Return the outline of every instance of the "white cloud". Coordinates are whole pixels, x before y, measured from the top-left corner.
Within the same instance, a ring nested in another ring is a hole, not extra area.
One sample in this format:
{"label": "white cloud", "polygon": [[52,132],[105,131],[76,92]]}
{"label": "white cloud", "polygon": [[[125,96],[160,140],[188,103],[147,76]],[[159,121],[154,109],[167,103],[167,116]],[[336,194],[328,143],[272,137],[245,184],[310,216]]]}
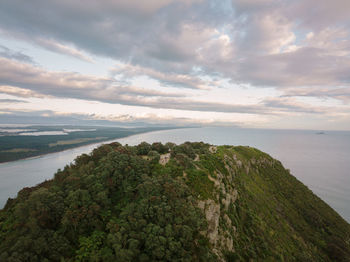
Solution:
{"label": "white cloud", "polygon": [[[81,60],[91,62],[91,58],[107,57],[120,66],[110,71],[127,82],[142,76],[158,81],[157,87],[130,85],[117,80],[111,76],[98,76],[83,75],[72,72],[54,72],[32,65],[23,52],[13,52],[3,49],[0,67],[0,79],[3,92],[20,96],[35,96],[39,95],[100,101],[147,108],[169,108],[180,111],[207,112],[237,112],[249,114],[274,114],[293,112],[309,112],[325,114],[324,110],[309,102],[299,103],[300,97],[314,97],[340,101],[345,105],[349,103],[350,73],[350,2],[339,0],[329,1],[295,0],[192,0],[136,1],[88,0],[81,3],[65,0],[39,0],[29,1],[12,0],[3,2],[0,11],[0,30],[6,31],[8,36],[37,45],[55,52],[75,57]],[[234,95],[234,87],[241,84],[261,88],[275,88],[281,96],[257,105],[237,104],[239,97],[233,102],[220,103],[217,96],[210,97],[225,81],[233,86],[225,85],[230,96]],[[27,59],[28,64],[17,62]],[[199,98],[205,91],[208,96]]]}
{"label": "white cloud", "polygon": [[53,40],[41,38],[37,39],[33,39],[34,42],[39,45],[49,50],[72,56],[87,62],[92,63],[94,62],[92,58],[88,56],[81,51],[76,49],[76,48],[59,43]]}
{"label": "white cloud", "polygon": [[153,69],[138,66],[134,66],[130,64],[125,64],[127,65],[120,66],[113,69],[112,72],[125,78],[130,80],[135,77],[142,76],[147,76],[151,78],[159,81],[162,85],[178,87],[182,88],[201,89],[211,89],[212,87],[216,87],[221,84],[217,81],[207,81],[202,79],[198,76],[191,74],[164,73]]}

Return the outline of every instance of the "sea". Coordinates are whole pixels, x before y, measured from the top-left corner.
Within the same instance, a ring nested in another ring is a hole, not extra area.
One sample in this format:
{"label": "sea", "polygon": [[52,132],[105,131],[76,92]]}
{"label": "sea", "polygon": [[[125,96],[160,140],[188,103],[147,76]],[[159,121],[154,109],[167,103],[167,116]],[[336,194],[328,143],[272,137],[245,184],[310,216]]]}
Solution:
{"label": "sea", "polygon": [[[135,145],[143,141],[150,143],[157,142],[173,142],[178,144],[188,141],[200,141],[217,145],[241,145],[254,147],[266,152],[275,158],[281,161],[285,168],[288,168],[295,177],[306,185],[317,195],[332,207],[346,220],[350,223],[350,131],[327,131],[323,132],[308,130],[288,130],[254,129],[231,127],[203,127],[199,128],[188,128],[158,131],[134,135],[120,139],[103,142],[108,143],[114,141],[124,144]],[[9,197],[14,198],[18,191],[24,187],[33,186],[45,180],[53,178],[55,172],[73,161],[78,155],[89,152],[103,143],[96,143],[56,153],[49,154],[34,158],[0,164],[0,209],[4,206]]]}

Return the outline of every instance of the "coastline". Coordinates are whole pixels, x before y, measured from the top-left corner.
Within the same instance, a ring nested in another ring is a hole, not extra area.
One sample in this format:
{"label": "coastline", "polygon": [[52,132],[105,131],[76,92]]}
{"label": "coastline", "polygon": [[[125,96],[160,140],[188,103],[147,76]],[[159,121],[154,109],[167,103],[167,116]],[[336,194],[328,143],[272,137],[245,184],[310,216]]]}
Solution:
{"label": "coastline", "polygon": [[24,161],[41,158],[50,155],[57,153],[63,152],[80,148],[82,147],[96,144],[97,147],[97,145],[101,145],[105,143],[109,143],[116,142],[117,140],[129,137],[136,135],[165,130],[170,130],[182,128],[190,128],[188,127],[181,127],[177,128],[173,128],[159,129],[136,133],[130,134],[129,135],[116,138],[98,141],[93,141],[82,144],[68,148],[51,152],[35,155],[37,156],[32,156],[9,161],[1,162],[0,161],[0,166],[3,165],[15,162]]}
{"label": "coastline", "polygon": [[158,138],[162,136],[156,134],[166,131],[171,131],[180,129],[185,130],[192,127],[178,127],[173,128],[152,130],[148,130],[144,132],[129,134],[129,135],[113,139],[104,140],[96,143],[91,143],[55,152],[52,152],[36,156],[0,163],[0,176],[2,183],[0,183],[0,210],[4,207],[8,199],[9,198],[15,198],[18,192],[25,187],[32,187],[46,180],[51,179],[58,169],[61,169],[73,162],[76,157],[82,154],[87,154],[91,153],[93,149],[101,145],[116,142],[122,143],[124,145],[129,143],[125,140],[137,139],[138,137],[146,134],[155,133]]}
{"label": "coastline", "polygon": [[[189,128],[183,127],[170,130],[158,130],[136,134],[117,139],[106,140],[100,143],[94,143],[57,152],[38,156],[33,159],[23,159],[0,164],[0,172],[2,180],[0,184],[0,206],[9,197],[14,197],[17,192],[24,187],[33,186],[45,180],[50,179],[57,170],[72,162],[75,157],[84,153],[88,154],[99,144],[110,143],[115,141],[123,144],[136,145],[143,141],[150,143],[155,142],[165,143],[170,141],[179,144],[188,141],[201,141],[212,144],[227,145],[244,145],[257,148],[269,154],[282,162],[285,167],[291,170],[292,174],[306,185],[315,193],[325,201],[348,221],[350,221],[350,209],[348,203],[350,199],[348,176],[349,164],[348,158],[350,145],[349,131],[327,132],[327,136],[320,136],[308,131],[290,130],[284,131],[277,130],[245,129],[214,127]],[[290,143],[291,139],[296,142]]]}

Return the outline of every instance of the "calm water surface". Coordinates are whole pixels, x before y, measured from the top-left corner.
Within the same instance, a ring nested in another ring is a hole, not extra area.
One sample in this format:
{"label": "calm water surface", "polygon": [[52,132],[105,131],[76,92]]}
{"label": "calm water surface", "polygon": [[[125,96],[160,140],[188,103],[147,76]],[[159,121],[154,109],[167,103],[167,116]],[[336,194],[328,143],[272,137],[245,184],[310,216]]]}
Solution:
{"label": "calm water surface", "polygon": [[[255,147],[268,153],[282,162],[285,167],[290,169],[292,174],[305,184],[315,193],[331,206],[350,223],[350,132],[330,131],[323,134],[318,134],[314,131],[276,130],[247,129],[224,127],[207,127],[205,128],[191,128],[151,132],[114,140],[124,144],[134,145],[144,141],[151,143],[155,141],[181,143],[187,141],[202,141],[219,145],[247,145]],[[99,143],[47,155],[41,157],[0,164],[0,208],[4,205],[8,197],[15,197],[18,191],[23,187],[36,185],[46,179],[51,179],[58,168],[62,168],[67,164],[73,161],[75,157],[83,153],[87,153],[102,143]]]}

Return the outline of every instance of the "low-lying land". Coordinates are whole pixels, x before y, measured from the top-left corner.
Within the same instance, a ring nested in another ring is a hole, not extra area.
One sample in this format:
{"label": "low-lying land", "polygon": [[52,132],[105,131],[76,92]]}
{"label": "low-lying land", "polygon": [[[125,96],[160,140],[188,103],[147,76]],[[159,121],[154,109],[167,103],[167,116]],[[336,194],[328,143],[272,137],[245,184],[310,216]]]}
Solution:
{"label": "low-lying land", "polygon": [[124,128],[116,127],[86,126],[82,127],[78,126],[27,126],[24,128],[0,128],[0,163],[22,159],[60,151],[88,144],[110,140],[124,137],[135,134],[170,128],[160,127]]}

